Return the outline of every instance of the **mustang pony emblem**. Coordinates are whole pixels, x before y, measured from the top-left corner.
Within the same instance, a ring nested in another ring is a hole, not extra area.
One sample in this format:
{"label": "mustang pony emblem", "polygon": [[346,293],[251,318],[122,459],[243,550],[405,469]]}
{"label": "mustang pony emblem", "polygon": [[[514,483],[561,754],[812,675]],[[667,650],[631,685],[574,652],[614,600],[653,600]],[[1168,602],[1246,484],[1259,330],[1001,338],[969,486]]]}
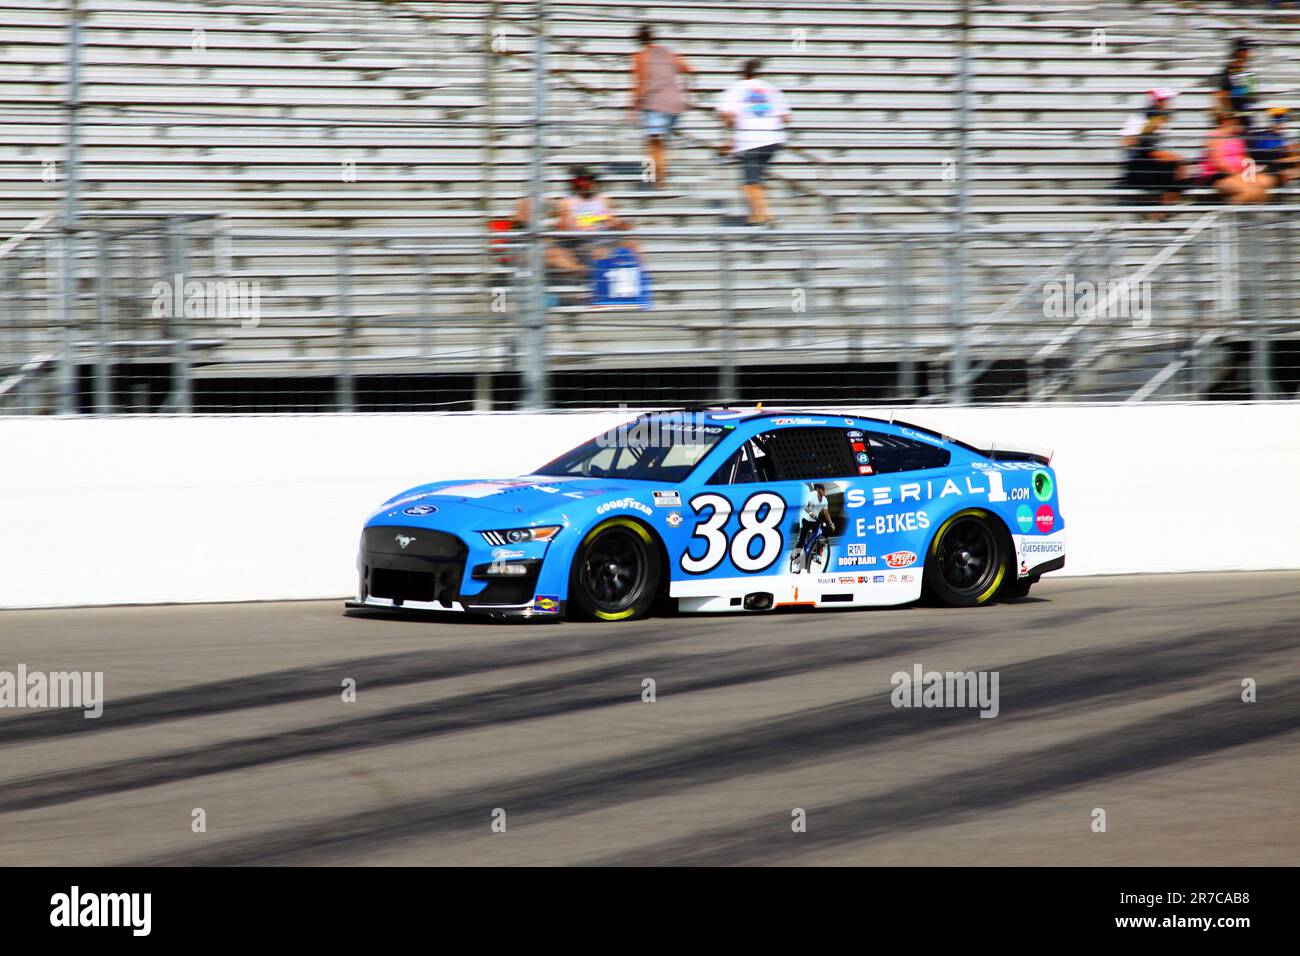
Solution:
{"label": "mustang pony emblem", "polygon": [[406,549],[409,544],[416,540],[414,537],[402,535],[398,535],[395,540],[403,550]]}

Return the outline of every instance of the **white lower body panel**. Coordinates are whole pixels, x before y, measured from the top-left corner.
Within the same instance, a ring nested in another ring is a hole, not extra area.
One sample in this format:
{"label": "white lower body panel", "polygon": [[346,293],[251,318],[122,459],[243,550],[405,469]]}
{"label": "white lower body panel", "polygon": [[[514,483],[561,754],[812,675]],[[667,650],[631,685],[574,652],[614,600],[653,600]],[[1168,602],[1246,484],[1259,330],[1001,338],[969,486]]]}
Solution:
{"label": "white lower body panel", "polygon": [[839,574],[809,572],[724,578],[693,579],[673,582],[670,587],[670,596],[678,599],[679,610],[689,612],[717,612],[742,610],[745,596],[757,593],[772,594],[774,608],[789,606],[843,607],[884,606],[903,604],[920,598],[922,572],[920,564],[900,570],[888,570],[871,573]]}
{"label": "white lower body panel", "polygon": [[1064,557],[1065,553],[1065,531],[1061,531],[1044,535],[1013,535],[1016,557],[1017,578],[1030,577],[1040,566]]}

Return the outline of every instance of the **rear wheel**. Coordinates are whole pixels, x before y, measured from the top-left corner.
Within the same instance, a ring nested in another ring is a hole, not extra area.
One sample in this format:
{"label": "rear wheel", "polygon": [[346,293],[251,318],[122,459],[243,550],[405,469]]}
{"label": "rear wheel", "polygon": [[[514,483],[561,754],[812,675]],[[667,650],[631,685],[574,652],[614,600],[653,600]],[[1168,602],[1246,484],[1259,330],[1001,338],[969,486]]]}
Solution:
{"label": "rear wheel", "polygon": [[1008,548],[1004,531],[990,515],[978,510],[966,510],[953,515],[942,524],[931,541],[923,576],[929,592],[941,603],[956,607],[978,606],[988,602],[998,591],[1006,576]]}
{"label": "rear wheel", "polygon": [[609,621],[632,619],[644,615],[653,603],[659,585],[660,573],[659,551],[648,531],[637,522],[626,518],[615,518],[602,523],[588,533],[579,546],[571,572],[570,603],[582,616]]}

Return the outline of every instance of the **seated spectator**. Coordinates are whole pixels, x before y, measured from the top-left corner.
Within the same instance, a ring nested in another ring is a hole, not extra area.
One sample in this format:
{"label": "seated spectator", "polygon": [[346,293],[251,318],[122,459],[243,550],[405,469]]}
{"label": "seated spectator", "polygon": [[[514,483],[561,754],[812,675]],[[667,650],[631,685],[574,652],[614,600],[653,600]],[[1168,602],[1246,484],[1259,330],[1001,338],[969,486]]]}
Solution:
{"label": "seated spectator", "polygon": [[1215,95],[1215,105],[1218,110],[1240,114],[1255,109],[1258,83],[1252,68],[1253,52],[1257,44],[1251,37],[1242,36],[1234,39],[1228,62],[1218,80],[1218,89]]}
{"label": "seated spectator", "polygon": [[[569,184],[570,193],[552,202],[547,212],[550,218],[549,228],[554,231],[594,233],[592,238],[566,237],[544,240],[544,262],[549,274],[558,274],[574,282],[587,283],[591,277],[591,264],[610,259],[619,248],[630,250],[639,262],[643,260],[642,248],[637,241],[627,236],[604,239],[596,238],[598,233],[628,232],[630,225],[616,214],[612,202],[606,194],[597,191],[597,176],[585,167],[573,167]],[[532,201],[526,197],[519,200],[513,218],[507,221],[510,228],[522,231],[528,228]]]}
{"label": "seated spectator", "polygon": [[[576,261],[566,248],[556,240],[548,239],[543,242],[543,254],[545,267],[549,273],[564,275],[575,281],[582,281],[586,275],[586,267],[581,263]],[[510,229],[521,231],[528,230],[531,212],[531,200],[527,196],[519,200],[513,217],[508,221]],[[503,261],[513,260],[513,252],[504,256]],[[552,220],[551,228],[558,228],[557,224]]]}
{"label": "seated spectator", "polygon": [[[584,167],[573,167],[569,183],[570,193],[551,203],[549,228],[556,231],[575,232],[623,232],[630,229],[630,225],[616,214],[612,202],[605,193],[597,191],[597,176]],[[642,257],[641,245],[629,237],[620,237],[616,240],[600,240],[592,238],[564,237],[545,241],[544,259],[548,270],[565,274],[572,279],[585,282],[591,262],[607,258],[614,248],[623,247]],[[515,229],[527,230],[532,202],[526,197],[519,201],[511,223]]]}
{"label": "seated spectator", "polygon": [[1268,124],[1253,134],[1249,141],[1250,154],[1260,169],[1275,176],[1284,184],[1294,182],[1300,175],[1300,151],[1290,140],[1284,124],[1289,111],[1287,107],[1275,107],[1268,110]]}
{"label": "seated spectator", "polygon": [[1246,128],[1242,118],[1230,112],[1220,111],[1218,125],[1209,135],[1201,176],[1202,181],[1214,187],[1224,199],[1233,204],[1264,202],[1276,184],[1276,177],[1259,169],[1248,153],[1246,138]]}
{"label": "seated spectator", "polygon": [[[1159,136],[1169,120],[1167,111],[1152,108],[1147,113],[1146,123],[1134,139],[1126,157],[1124,185],[1155,197],[1165,206],[1179,202],[1182,193],[1194,183],[1193,170],[1183,158],[1159,147]],[[1153,213],[1150,218],[1161,219],[1165,214]]]}
{"label": "seated spectator", "polygon": [[614,241],[596,239],[595,234],[617,231],[624,232],[630,230],[630,225],[618,216],[609,197],[598,189],[598,177],[586,167],[573,167],[569,181],[570,193],[557,201],[555,228],[560,231],[591,232],[593,238],[570,237],[557,240],[561,252],[558,257],[567,271],[586,271],[591,262],[606,257],[614,246],[629,248],[640,258],[641,252],[640,244],[630,238],[621,237]]}
{"label": "seated spectator", "polygon": [[1134,147],[1149,118],[1151,110],[1172,111],[1174,99],[1178,96],[1178,92],[1167,87],[1157,87],[1147,92],[1146,96],[1147,104],[1144,110],[1130,115],[1126,120],[1119,134],[1121,147],[1126,153]]}

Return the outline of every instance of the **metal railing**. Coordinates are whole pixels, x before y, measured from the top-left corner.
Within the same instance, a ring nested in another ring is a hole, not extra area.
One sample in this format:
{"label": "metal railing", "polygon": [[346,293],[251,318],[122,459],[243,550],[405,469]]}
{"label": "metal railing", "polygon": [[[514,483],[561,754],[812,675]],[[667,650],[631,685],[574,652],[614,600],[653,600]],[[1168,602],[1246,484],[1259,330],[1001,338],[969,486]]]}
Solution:
{"label": "metal railing", "polygon": [[528,405],[528,381],[547,381],[553,407],[599,404],[605,400],[818,403],[841,401],[952,401],[954,354],[965,355],[972,401],[1294,398],[1300,372],[1294,229],[1287,207],[1224,207],[1175,211],[1167,223],[1117,222],[1106,228],[977,228],[967,231],[969,327],[949,321],[952,233],[944,229],[822,231],[695,227],[635,232],[653,294],[653,309],[592,307],[590,277],[543,269],[541,323],[535,319],[531,253],[593,234],[444,232],[434,237],[362,231],[226,231],[212,218],[172,217],[110,222],[77,235],[70,326],[61,322],[60,232],[36,232],[0,263],[0,413],[120,413],[514,408]]}
{"label": "metal railing", "polygon": [[[383,46],[412,77],[461,52],[448,86],[481,99],[398,124],[484,148],[480,187],[454,199],[455,222],[492,219],[495,204],[528,192],[534,219],[511,235],[443,228],[420,193],[429,227],[409,225],[384,179],[371,229],[233,227],[212,215],[95,216],[103,177],[83,176],[78,152],[87,109],[101,126],[120,117],[186,123],[183,104],[156,113],[80,100],[82,24],[70,0],[62,229],[49,216],[0,245],[0,414],[539,408],[626,402],[963,402],[1295,397],[1297,388],[1296,257],[1290,206],[1102,207],[1073,217],[1066,206],[1034,211],[980,207],[967,177],[967,136],[981,134],[978,78],[983,6],[953,2],[956,55],[948,66],[955,122],[942,132],[955,175],[932,214],[887,229],[868,188],[847,198],[834,182],[822,190],[820,151],[790,144],[787,169],[816,169],[782,184],[815,205],[825,228],[755,231],[724,226],[735,206],[695,208],[679,219],[710,225],[637,229],[656,303],[652,310],[592,308],[589,274],[563,275],[545,264],[555,246],[590,236],[546,231],[542,211],[550,168],[613,137],[609,117],[623,97],[583,82],[555,57],[587,58],[581,31],[564,32],[591,17],[629,30],[640,14],[623,10],[594,14],[549,2],[480,5],[482,49],[457,49],[455,36],[437,37],[441,5],[338,7],[340,54]],[[230,122],[364,126],[388,119],[275,116],[251,109]],[[298,208],[318,212],[339,195],[324,191],[284,200],[287,222]],[[494,24],[508,22],[520,44],[494,52]],[[928,199],[901,185],[891,201],[925,210]],[[530,102],[526,117],[498,108],[497,97]],[[717,172],[711,149],[691,168]],[[624,55],[603,53],[606,68]]]}

